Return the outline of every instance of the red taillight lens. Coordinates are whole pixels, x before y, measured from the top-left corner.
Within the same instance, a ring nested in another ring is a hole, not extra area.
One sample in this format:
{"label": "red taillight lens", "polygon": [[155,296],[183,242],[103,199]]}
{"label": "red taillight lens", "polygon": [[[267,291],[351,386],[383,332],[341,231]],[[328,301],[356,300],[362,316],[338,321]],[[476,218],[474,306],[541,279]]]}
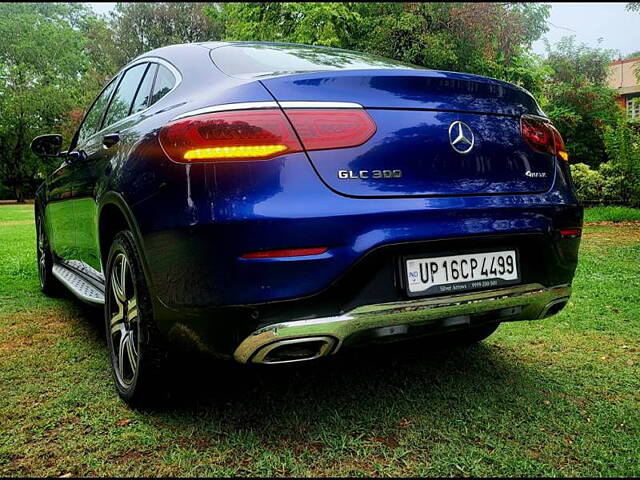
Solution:
{"label": "red taillight lens", "polygon": [[177,120],[170,123],[161,129],[159,139],[163,149],[172,160],[183,163],[221,161],[240,161],[267,160],[282,154],[302,151],[302,147],[285,116],[279,109],[212,113]]}
{"label": "red taillight lens", "polygon": [[568,161],[568,154],[565,148],[564,142],[559,132],[551,123],[535,117],[525,115],[521,117],[521,133],[526,142],[534,151],[556,155],[563,159],[564,161]]}
{"label": "red taillight lens", "polygon": [[285,112],[302,142],[305,149],[309,151],[313,150],[334,149],[358,146],[364,143],[372,137],[376,131],[376,125],[366,111],[359,109],[299,109],[286,109]]}
{"label": "red taillight lens", "polygon": [[200,162],[268,160],[280,155],[302,151],[303,147],[298,139],[300,138],[306,150],[336,149],[361,145],[374,135],[376,128],[375,123],[364,110],[326,109],[288,109],[285,115],[281,110],[269,109],[211,113],[175,120],[162,128],[159,135],[160,143],[166,154],[174,161],[185,163]]}

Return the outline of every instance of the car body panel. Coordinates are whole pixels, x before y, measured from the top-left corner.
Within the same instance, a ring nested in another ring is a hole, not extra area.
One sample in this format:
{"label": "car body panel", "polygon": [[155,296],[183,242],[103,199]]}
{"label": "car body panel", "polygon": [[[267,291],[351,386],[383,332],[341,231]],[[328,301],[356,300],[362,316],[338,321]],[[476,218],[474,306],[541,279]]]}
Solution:
{"label": "car body panel", "polygon": [[[342,194],[361,197],[434,196],[451,196],[545,192],[553,183],[555,159],[549,155],[533,152],[521,137],[518,117],[413,110],[367,109],[379,129],[365,145],[345,149],[312,151],[308,154],[317,172],[331,189]],[[463,155],[451,148],[449,130],[453,122],[463,122],[473,131],[473,147],[469,153]],[[392,175],[373,178],[373,173],[391,171]],[[349,176],[339,176],[339,172],[349,172]]]}
{"label": "car body panel", "polygon": [[[220,71],[209,58],[213,44],[169,46],[143,55],[130,64],[144,60],[168,63],[182,75],[174,89],[151,107],[100,130],[82,143],[71,142],[69,157],[38,191],[36,205],[45,211],[45,223],[57,261],[75,260],[103,273],[106,246],[100,244],[100,223],[103,213],[113,207],[125,218],[140,251],[157,325],[168,338],[228,356],[241,341],[255,329],[294,315],[298,318],[335,315],[359,305],[408,300],[401,280],[403,255],[439,255],[476,249],[517,248],[526,271],[523,280],[548,287],[570,284],[576,267],[579,239],[560,239],[558,229],[582,227],[582,211],[572,187],[568,166],[557,158],[528,151],[516,129],[520,112],[540,112],[534,99],[516,86],[472,75],[409,70],[394,83],[398,69],[374,70],[357,80],[353,72],[320,72],[266,75],[259,78],[236,78]],[[173,119],[202,108],[239,103],[280,101],[346,101],[360,103],[379,126],[370,144],[342,150],[289,153],[267,161],[228,162],[191,164],[177,163],[167,158],[158,140],[159,130]],[[462,119],[478,133],[477,152],[467,157],[452,151],[446,135],[449,124]],[[335,173],[341,169],[396,168],[405,170],[404,184],[353,179],[342,183]],[[262,259],[240,258],[251,251],[326,246],[327,252],[315,256]],[[105,134],[119,134],[119,142],[107,149],[103,144]],[[546,178],[525,176],[526,168],[547,172]],[[424,84],[433,90],[432,99],[425,103]],[[499,139],[490,136],[501,130],[509,132]],[[479,180],[473,174],[493,172]],[[456,82],[464,91],[454,94]]]}
{"label": "car body panel", "polygon": [[509,115],[533,114],[541,115],[542,111],[529,93],[518,87],[500,81],[474,75],[430,70],[366,70],[319,72],[264,78],[260,80],[278,101],[345,101],[358,103],[366,108],[389,108],[486,113]]}

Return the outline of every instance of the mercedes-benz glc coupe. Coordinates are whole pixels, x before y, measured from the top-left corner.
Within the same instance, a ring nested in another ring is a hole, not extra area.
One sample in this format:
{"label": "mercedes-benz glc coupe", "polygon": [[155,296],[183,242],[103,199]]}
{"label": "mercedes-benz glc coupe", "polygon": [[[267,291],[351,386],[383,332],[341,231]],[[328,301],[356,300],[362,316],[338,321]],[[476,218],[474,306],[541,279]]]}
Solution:
{"label": "mercedes-benz glc coupe", "polygon": [[44,135],[33,140],[32,148],[38,155],[59,157],[61,164],[37,191],[35,208],[41,289],[49,294],[62,285],[86,302],[103,305],[112,370],[118,392],[132,406],[156,397],[171,351],[192,348],[243,363],[276,364],[317,359],[359,344],[442,334],[463,344],[478,341],[493,333],[501,322],[539,319],[559,312],[567,302],[576,265],[583,215],[573,189],[563,139],[528,92],[514,84],[475,75],[425,69],[356,52],[291,44],[220,42],[168,46],[143,54],[124,67],[98,95],[64,153],[60,135]]}

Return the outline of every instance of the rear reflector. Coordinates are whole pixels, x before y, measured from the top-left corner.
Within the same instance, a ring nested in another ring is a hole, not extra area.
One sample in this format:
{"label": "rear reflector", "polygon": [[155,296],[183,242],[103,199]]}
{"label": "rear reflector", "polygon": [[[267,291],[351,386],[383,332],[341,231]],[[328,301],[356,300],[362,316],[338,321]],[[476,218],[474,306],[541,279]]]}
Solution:
{"label": "rear reflector", "polygon": [[199,162],[267,160],[285,153],[300,152],[302,148],[286,117],[279,109],[267,110],[242,111],[210,113],[173,121],[161,129],[159,136],[160,143],[165,152],[173,161],[186,163]]}
{"label": "rear reflector", "polygon": [[260,258],[271,258],[286,257],[305,256],[318,255],[324,253],[328,250],[326,247],[316,247],[314,248],[308,248],[288,249],[253,252],[242,255],[241,258],[253,259]]}
{"label": "rear reflector", "polygon": [[160,144],[167,155],[174,161],[184,163],[230,161],[245,161],[268,160],[280,155],[303,151],[303,144],[306,150],[334,149],[358,146],[369,140],[376,130],[375,124],[369,115],[362,109],[286,109],[286,115],[280,109],[262,109],[225,112],[208,113],[176,120],[163,127],[159,135]]}
{"label": "rear reflector", "polygon": [[577,228],[579,229],[564,229],[560,230],[560,233],[561,237],[566,238],[573,238],[580,237],[581,235],[581,229]]}
{"label": "rear reflector", "polygon": [[558,156],[564,161],[568,161],[568,154],[566,150],[565,144],[558,130],[549,122],[537,117],[526,115],[521,116],[521,133],[527,144],[535,151],[542,153],[547,153]]}

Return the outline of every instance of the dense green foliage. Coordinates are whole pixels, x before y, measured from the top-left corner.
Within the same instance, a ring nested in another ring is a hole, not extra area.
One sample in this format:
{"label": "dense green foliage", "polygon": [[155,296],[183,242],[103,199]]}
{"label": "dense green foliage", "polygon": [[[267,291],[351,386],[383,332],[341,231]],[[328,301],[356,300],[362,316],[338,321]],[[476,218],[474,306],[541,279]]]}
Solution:
{"label": "dense green foliage", "polygon": [[64,131],[70,120],[70,115],[82,94],[84,77],[91,67],[88,56],[83,54],[86,41],[79,24],[79,18],[86,10],[74,4],[21,4],[1,3],[0,8],[0,36],[3,40],[0,50],[0,179],[5,186],[13,189],[16,198],[22,200],[26,191],[31,195],[38,180],[52,165],[44,165],[29,152],[29,144],[35,135],[52,130]]}
{"label": "dense green foliage", "polygon": [[[637,157],[613,146],[630,129],[615,101],[616,92],[605,86],[612,52],[577,44],[571,36],[548,48],[545,57],[532,54],[530,45],[546,31],[550,5],[538,3],[426,3],[406,2],[384,3],[335,2],[323,3],[266,2],[258,3],[118,3],[108,16],[98,16],[81,4],[1,4],[0,9],[0,33],[5,41],[0,46],[0,196],[9,192],[18,197],[30,196],[44,174],[56,163],[39,161],[27,150],[30,139],[41,133],[61,132],[68,141],[82,117],[83,111],[111,75],[140,53],[169,44],[220,39],[282,41],[347,48],[367,52],[431,68],[476,73],[515,82],[532,92],[564,136],[572,164],[586,164],[591,170],[577,169],[577,183],[598,174],[602,177],[596,187],[579,186],[581,191],[598,191],[598,200],[611,201],[614,197],[631,201],[634,194],[626,185],[637,173],[637,167],[620,167],[621,162],[637,162]],[[616,183],[624,177],[624,192],[616,196]],[[637,10],[637,3],[629,3],[628,10]],[[604,161],[614,163],[600,167]],[[628,141],[619,145],[634,145]]]}
{"label": "dense green foliage", "polygon": [[571,165],[572,175],[579,197],[584,201],[590,203],[621,203],[640,207],[640,130],[638,126],[627,121],[619,116],[617,124],[605,127],[604,136],[605,147],[609,160],[599,164],[597,168],[591,168],[583,162]]}
{"label": "dense green foliage", "polygon": [[533,91],[540,91],[543,79],[535,65],[538,61],[529,54],[531,44],[547,30],[546,23],[550,7],[544,4],[486,3],[422,3],[406,2],[384,3],[318,3],[267,2],[263,3],[226,3],[219,9],[208,9],[209,16],[225,24],[225,39],[246,40],[283,41],[354,49],[436,69],[463,71],[496,77],[518,83]]}
{"label": "dense green foliage", "polygon": [[223,28],[222,24],[204,15],[203,11],[207,4],[201,3],[178,2],[174,3],[159,2],[153,3],[130,3],[117,3],[115,9],[109,16],[110,24],[113,34],[114,56],[117,65],[122,65],[139,55],[153,49],[173,44],[197,42],[220,39]]}
{"label": "dense green foliage", "polygon": [[605,159],[604,133],[607,127],[617,125],[623,113],[615,102],[616,92],[608,87],[606,83],[609,72],[609,64],[613,56],[613,52],[575,44],[574,37],[566,37],[553,47],[548,47],[546,63],[549,69],[542,101],[543,108],[563,135],[573,162],[583,163],[595,167]]}

